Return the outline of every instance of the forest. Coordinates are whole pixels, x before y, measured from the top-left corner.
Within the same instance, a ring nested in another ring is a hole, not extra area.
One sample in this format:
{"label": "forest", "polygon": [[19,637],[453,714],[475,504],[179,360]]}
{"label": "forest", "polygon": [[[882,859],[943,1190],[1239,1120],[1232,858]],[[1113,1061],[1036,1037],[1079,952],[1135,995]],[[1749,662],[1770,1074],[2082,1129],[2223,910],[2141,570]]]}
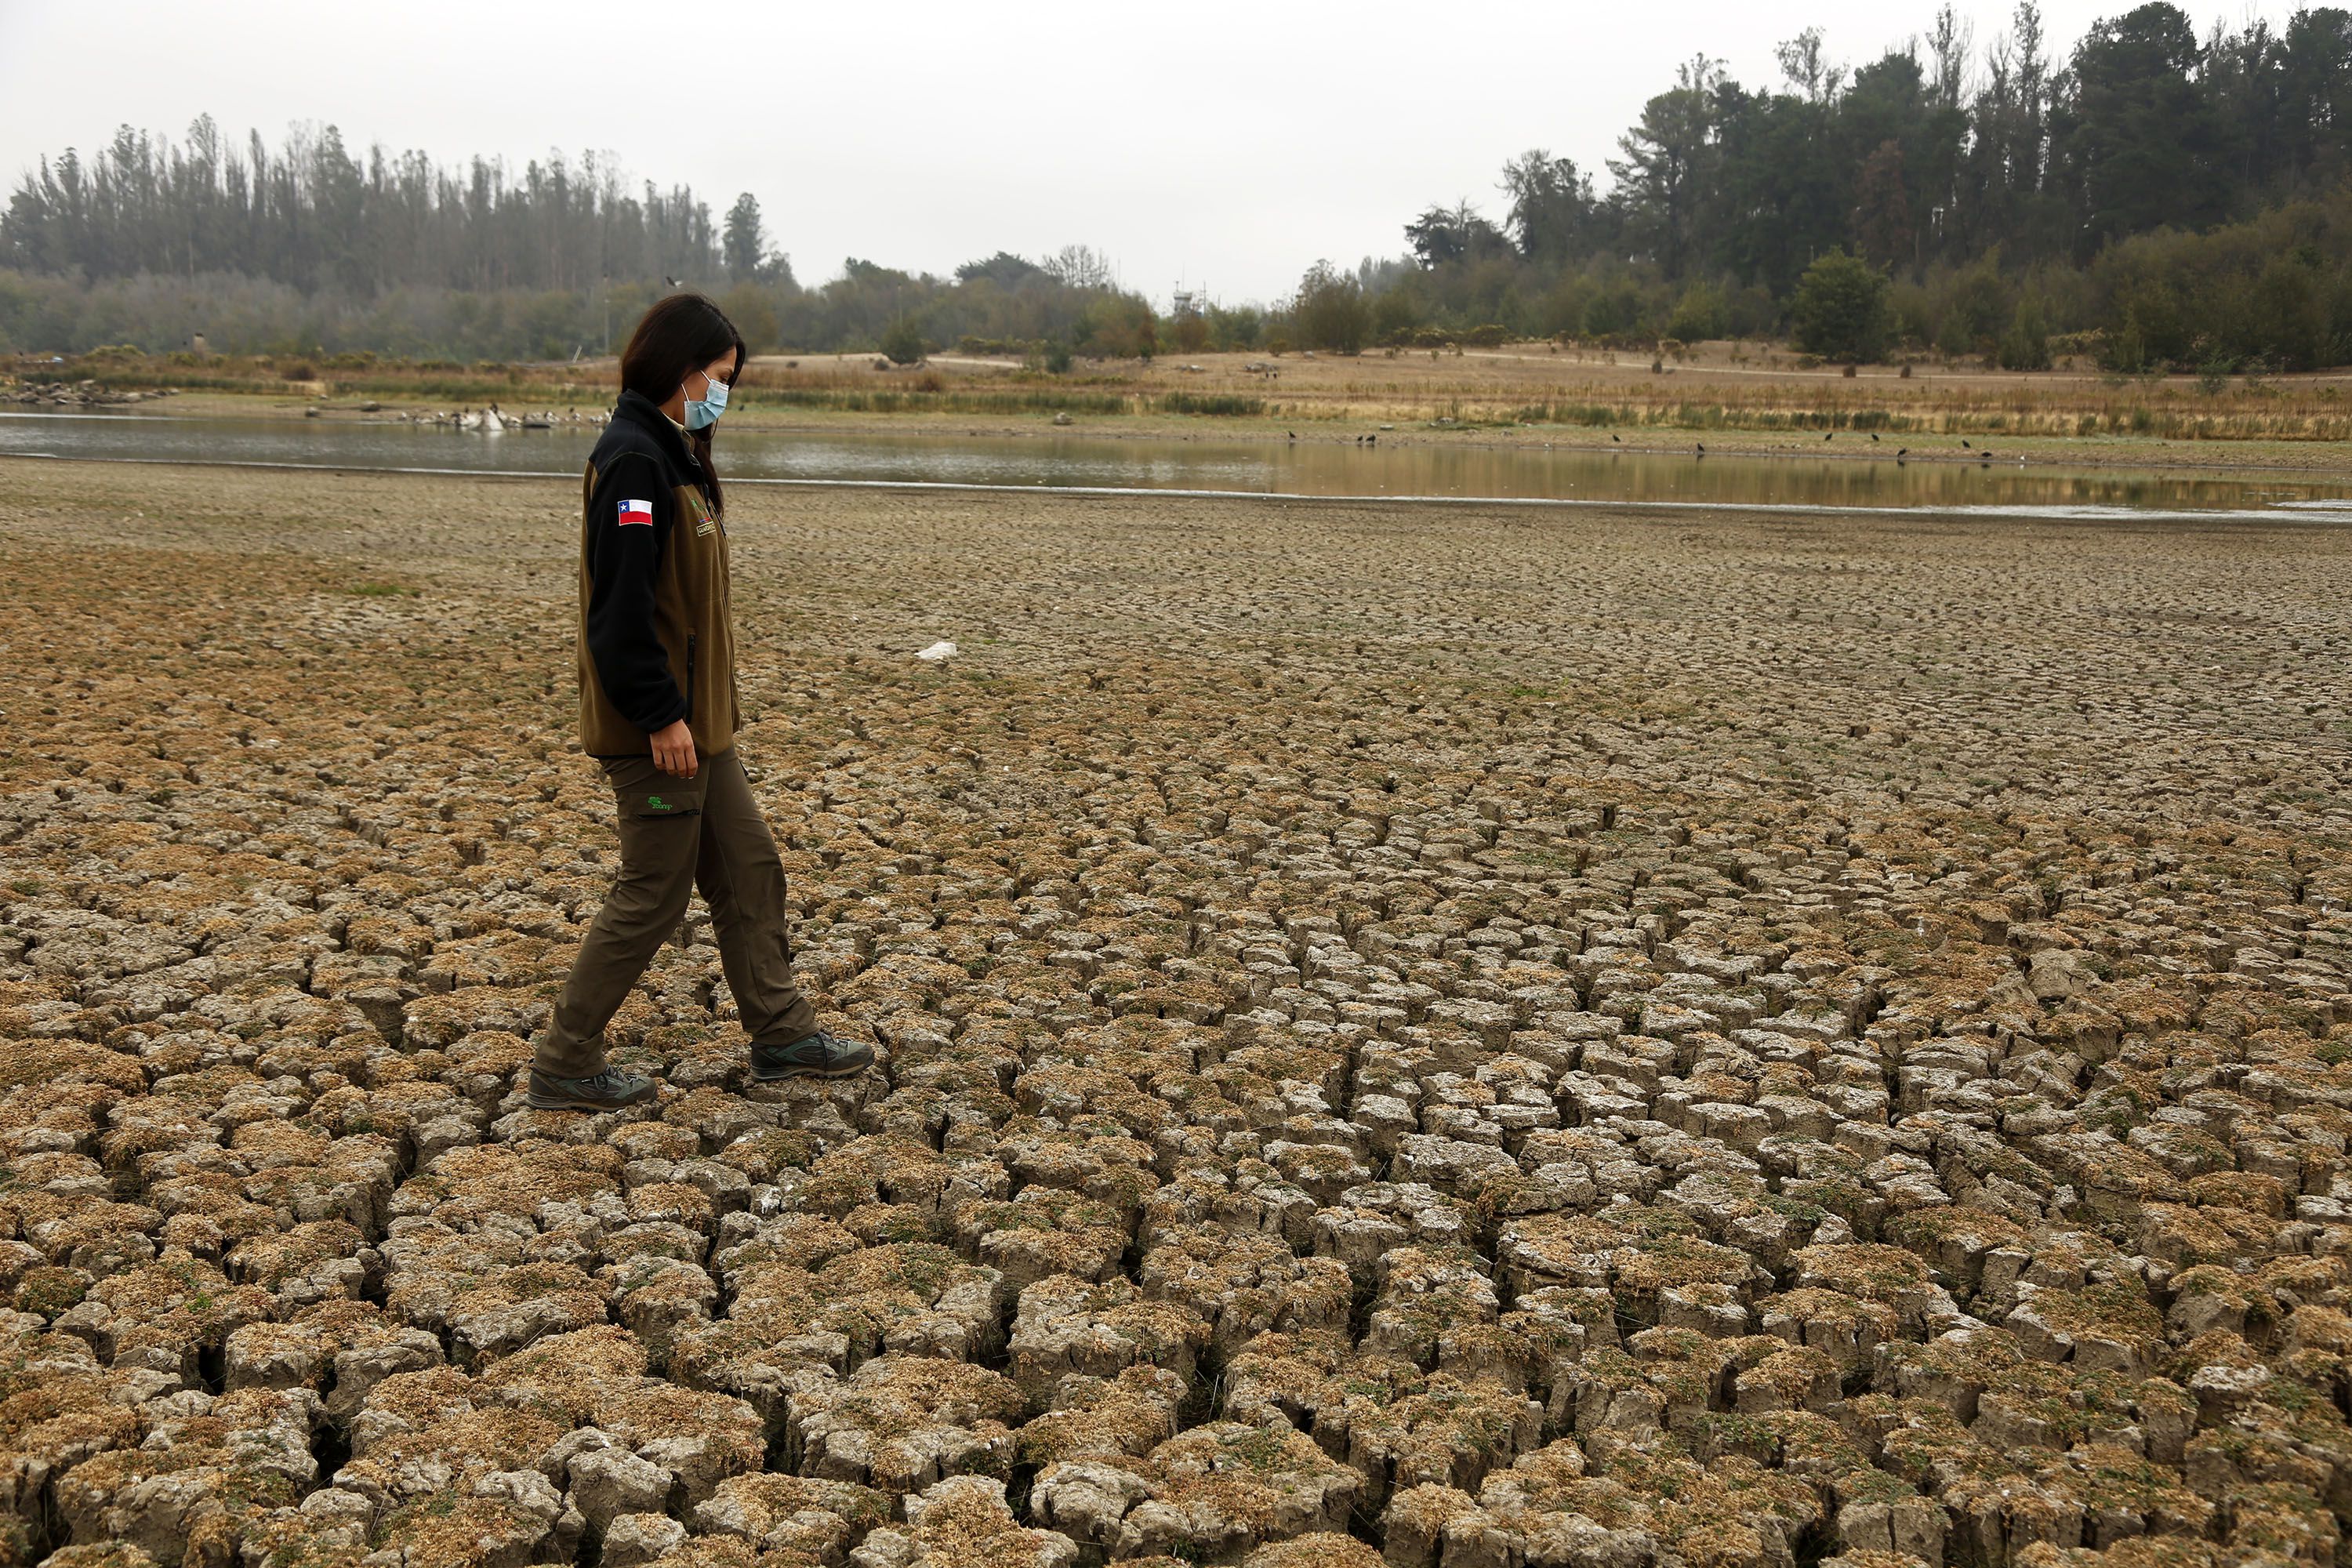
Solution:
{"label": "forest", "polygon": [[607,351],[614,330],[673,281],[710,289],[761,349],[879,350],[900,361],[950,345],[1024,353],[1045,364],[1211,348],[1360,350],[1548,338],[1622,345],[1786,337],[1827,358],[1980,355],[2024,371],[2080,354],[2111,369],[2296,370],[2352,362],[2352,13],[2330,6],[2200,32],[2178,6],[2151,3],[2095,24],[2060,58],[2031,0],[1984,39],[1948,5],[1919,37],[1858,67],[1837,62],[1819,29],[1804,29],[1777,49],[1778,82],[1750,89],[1700,53],[1648,102],[1599,171],[1536,148],[1505,161],[1491,199],[1439,201],[1403,219],[1396,255],[1311,266],[1286,299],[1164,310],[1117,287],[1108,260],[1082,245],[1034,258],[997,252],[936,277],[852,257],[825,282],[803,284],[748,193],[719,213],[687,185],[630,184],[608,157],[437,164],[421,153],[351,148],[335,127],[299,128],[276,147],[201,119],[177,140],[125,126],[105,148],[44,156],[0,213],[0,350],[77,352],[105,344],[237,352],[364,352],[415,358],[550,360]]}
{"label": "forest", "polygon": [[[2019,4],[2006,30],[1980,44],[1951,6],[1938,10],[1925,38],[1853,69],[1832,62],[1816,29],[1780,46],[1778,87],[1752,91],[1696,56],[1622,137],[1601,195],[1592,173],[1538,149],[1504,165],[1496,218],[1467,203],[1430,206],[1407,226],[1408,259],[1358,270],[1367,342],[1435,326],[1460,331],[1492,322],[1516,336],[1713,338],[1787,332],[1847,357],[1874,357],[1891,348],[2000,355],[2022,369],[2042,363],[2050,335],[2074,332],[2117,369],[2227,359],[2291,370],[2352,359],[2352,232],[2343,188],[2352,167],[2352,12],[2301,9],[2279,29],[2258,18],[2203,37],[2179,7],[2152,3],[2093,26],[2063,61],[2053,60],[2038,8]],[[1345,302],[1347,279],[1309,279]]]}

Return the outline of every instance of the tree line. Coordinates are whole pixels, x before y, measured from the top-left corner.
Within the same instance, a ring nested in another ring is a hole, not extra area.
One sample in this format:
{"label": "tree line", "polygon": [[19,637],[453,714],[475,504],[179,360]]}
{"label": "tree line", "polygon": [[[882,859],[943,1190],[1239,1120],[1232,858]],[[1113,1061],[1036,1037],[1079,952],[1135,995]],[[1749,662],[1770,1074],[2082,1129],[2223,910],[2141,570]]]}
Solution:
{"label": "tree line", "polygon": [[514,169],[478,155],[459,170],[439,165],[421,152],[351,153],[337,127],[296,127],[275,151],[253,132],[241,148],[205,115],[178,142],[126,126],[88,159],[69,148],[23,177],[0,220],[0,266],[35,274],[77,274],[86,279],[229,275],[362,297],[402,286],[473,290],[580,289],[604,279],[710,275],[719,266],[719,233],[708,206],[688,187],[625,189],[617,168],[592,153],[574,163],[557,153]]}
{"label": "tree line", "polygon": [[453,169],[417,152],[352,151],[336,127],[297,127],[275,148],[254,132],[238,143],[207,115],[178,141],[127,126],[89,157],[68,149],[24,175],[0,216],[0,348],[55,350],[127,342],[155,351],[182,347],[200,334],[215,351],[314,353],[363,350],[417,357],[551,359],[604,352],[659,291],[684,283],[719,294],[758,347],[874,348],[897,327],[897,341],[1060,342],[1069,351],[1129,354],[1153,347],[1150,305],[1116,287],[1108,260],[1080,245],[1035,260],[998,253],[941,279],[853,257],[822,287],[803,288],[768,235],[756,197],[744,193],[719,216],[688,186],[630,185],[608,159],[552,154],[518,168],[480,156]]}
{"label": "tree line", "polygon": [[1035,258],[996,253],[937,278],[853,257],[828,282],[803,287],[747,193],[719,216],[688,186],[630,185],[608,159],[436,163],[420,153],[351,152],[335,128],[297,128],[280,146],[228,138],[206,117],[177,142],[127,128],[89,157],[64,152],[24,176],[0,216],[0,348],[176,347],[199,331],[216,348],[544,359],[609,349],[614,330],[675,279],[718,292],[759,348],[883,349],[900,358],[953,343],[1066,358],[1292,345],[1340,350],[1552,337],[1628,344],[1790,334],[1814,352],[1855,359],[1897,351],[1989,355],[2024,369],[2078,350],[2120,370],[2352,363],[2352,12],[2328,7],[2199,33],[2183,11],[2159,0],[2097,23],[2060,59],[2028,0],[1986,40],[1948,4],[1920,37],[1851,68],[1810,28],[1779,47],[1777,85],[1751,89],[1701,54],[1645,105],[1604,174],[1537,148],[1506,163],[1489,211],[1466,199],[1430,205],[1402,226],[1402,252],[1349,268],[1318,261],[1286,300],[1157,312],[1083,246]]}
{"label": "tree line", "polygon": [[2025,0],[2003,31],[1980,44],[1951,5],[1937,10],[1927,33],[1855,68],[1833,61],[1817,28],[1778,47],[1779,85],[1748,89],[1703,54],[1685,63],[1620,139],[1605,193],[1574,161],[1533,149],[1502,167],[1495,217],[1467,200],[1430,205],[1404,226],[1407,256],[1342,273],[1325,266],[1301,281],[1325,342],[1405,342],[1486,330],[1509,336],[1680,341],[1788,332],[1851,357],[1906,346],[2037,362],[2052,335],[2072,333],[2121,368],[2221,357],[2296,367],[2352,360],[2352,235],[2341,195],[2352,167],[2352,11],[2300,9],[2278,28],[2259,18],[2202,37],[2175,5],[2151,3],[2094,25],[2063,60],[2053,58],[2038,7]]}

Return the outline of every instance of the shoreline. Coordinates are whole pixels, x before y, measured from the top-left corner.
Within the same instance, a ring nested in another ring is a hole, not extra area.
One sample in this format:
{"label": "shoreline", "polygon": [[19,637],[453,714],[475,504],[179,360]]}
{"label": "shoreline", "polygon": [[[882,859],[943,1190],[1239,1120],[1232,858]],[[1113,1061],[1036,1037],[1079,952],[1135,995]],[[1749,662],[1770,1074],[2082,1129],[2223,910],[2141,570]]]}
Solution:
{"label": "shoreline", "polygon": [[[1491,510],[1584,517],[1618,512],[1658,521],[1704,513],[1732,521],[1835,518],[1879,524],[1940,521],[1951,523],[2091,524],[2135,529],[2231,525],[2254,530],[2328,530],[2352,524],[2352,501],[2307,500],[2307,511],[2240,507],[2156,507],[2084,500],[1872,503],[1641,496],[1443,495],[1434,493],[1260,490],[1162,486],[1056,485],[801,476],[729,476],[730,488],[950,500],[961,496],[979,504],[1013,498],[1064,503],[1156,501],[1172,506],[1213,505],[1373,509],[1383,513],[1427,510],[1450,514]],[[0,453],[0,462],[171,471],[198,469],[253,477],[314,475],[339,479],[500,483],[577,483],[569,470],[384,467],[258,459],[68,456]]]}
{"label": "shoreline", "polygon": [[[1704,442],[1710,453],[1865,460],[1909,446],[1913,461],[1971,461],[1983,446],[2032,466],[2352,476],[2352,373],[2337,370],[2287,376],[2123,376],[2074,364],[2046,372],[2002,372],[1962,361],[1845,367],[1811,363],[1776,345],[1722,342],[1694,345],[1654,367],[1650,352],[1526,342],[1460,353],[1372,351],[1361,355],[1229,352],[1081,362],[1055,376],[1005,357],[944,351],[913,365],[893,365],[869,353],[752,356],[728,416],[730,427],[782,434],[1312,444],[1449,445],[1484,450],[1613,450],[1667,456]],[[410,423],[494,404],[509,413],[585,421],[607,408],[617,370],[610,359],[436,367],[399,361],[345,365],[304,356],[14,361],[16,387],[100,398],[139,395],[124,411],[144,416]]]}
{"label": "shoreline", "polygon": [[[1428,446],[1503,452],[1553,451],[1656,458],[1685,455],[1702,442],[1710,457],[1858,464],[1891,462],[1915,440],[1901,461],[1920,466],[1982,467],[1982,448],[1995,441],[1993,463],[1998,467],[2227,475],[2274,474],[2352,481],[2352,442],[2266,438],[2189,441],[2144,437],[1997,436],[1961,449],[1958,436],[1891,434],[1871,443],[1868,432],[1837,431],[1830,443],[1784,432],[1666,426],[1461,426],[1372,420],[1236,418],[1151,413],[1082,416],[1062,426],[1041,415],[1007,422],[942,413],[825,413],[760,409],[755,390],[730,416],[730,427],[766,435],[942,439],[1209,442],[1257,447],[1351,446],[1370,433],[1390,447]],[[264,394],[195,392],[134,405],[68,408],[0,407],[0,417],[196,421],[256,420],[405,426],[400,413],[447,411],[442,401],[375,399],[377,411],[333,406],[338,400],[289,399]],[[527,440],[543,431],[517,429],[497,438]],[[1623,427],[1639,429],[1639,438],[1612,440]],[[585,419],[558,428],[588,428]]]}

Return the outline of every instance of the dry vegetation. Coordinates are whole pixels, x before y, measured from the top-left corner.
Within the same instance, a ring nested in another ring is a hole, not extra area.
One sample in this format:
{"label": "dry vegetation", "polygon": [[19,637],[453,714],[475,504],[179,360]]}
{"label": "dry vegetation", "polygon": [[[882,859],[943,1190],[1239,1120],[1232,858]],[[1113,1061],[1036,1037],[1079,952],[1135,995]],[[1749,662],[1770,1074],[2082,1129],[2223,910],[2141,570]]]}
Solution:
{"label": "dry vegetation", "polygon": [[[1709,343],[1654,362],[1652,352],[1533,343],[1497,349],[1368,351],[1360,357],[1205,353],[1091,366],[1066,380],[1127,396],[1133,412],[1152,413],[1171,398],[1258,400],[1267,419],[1381,421],[1753,431],[1879,430],[1892,433],[2056,437],[2140,437],[2171,440],[2341,441],[2352,437],[2352,377],[2340,374],[2269,378],[2119,377],[2085,369],[2025,374],[1922,362],[1906,374],[1896,366],[1823,367],[1771,344]],[[856,406],[853,395],[936,384],[929,396],[950,402],[1013,380],[1010,363],[946,360],[919,372],[877,370],[868,358],[826,359],[784,368],[779,360],[755,361],[751,407],[797,391],[810,406]],[[919,410],[920,398],[904,396],[905,410]]]}
{"label": "dry vegetation", "polygon": [[[1652,364],[1652,352],[1530,343],[1497,349],[1370,351],[1360,356],[1205,353],[1151,360],[1084,361],[1059,376],[1007,359],[942,354],[918,367],[892,366],[874,354],[761,356],[748,370],[735,426],[993,417],[1039,424],[1054,416],[1262,434],[1313,423],[1430,425],[1518,430],[1518,438],[1546,440],[1573,430],[1778,434],[1842,430],[2043,439],[2082,457],[2107,442],[2285,443],[2305,448],[2298,462],[2336,464],[2326,444],[2352,440],[2352,374],[2270,377],[2114,376],[2082,368],[2026,374],[1922,362],[1906,376],[1895,365],[1820,366],[1775,345],[1709,342]],[[332,416],[381,402],[387,413],[497,401],[511,410],[549,407],[593,413],[605,405],[615,372],[611,362],[460,368],[302,360],[175,362],[101,354],[59,366],[25,360],[14,365],[16,395],[47,401],[88,378],[95,387],[131,391],[170,386],[195,394],[175,406],[194,414],[273,400],[292,415],[315,406]]]}
{"label": "dry vegetation", "polygon": [[[2152,1568],[2336,1562],[2352,1492],[2352,882],[2345,720],[2352,534],[2328,530],[1456,510],[742,489],[735,526],[751,770],[787,846],[803,977],[882,1062],[860,1082],[752,1090],[706,922],[692,916],[614,1028],[618,1059],[662,1073],[664,1099],[623,1120],[529,1112],[516,1090],[531,1034],[612,867],[608,799],[569,741],[572,493],[561,484],[9,464],[0,513],[12,743],[0,762],[1,1563],[499,1565],[599,1552],[605,1568],[1022,1568],[1109,1557],[1292,1568],[1790,1568],[1798,1562]],[[908,656],[940,635],[966,649],[944,668]]]}

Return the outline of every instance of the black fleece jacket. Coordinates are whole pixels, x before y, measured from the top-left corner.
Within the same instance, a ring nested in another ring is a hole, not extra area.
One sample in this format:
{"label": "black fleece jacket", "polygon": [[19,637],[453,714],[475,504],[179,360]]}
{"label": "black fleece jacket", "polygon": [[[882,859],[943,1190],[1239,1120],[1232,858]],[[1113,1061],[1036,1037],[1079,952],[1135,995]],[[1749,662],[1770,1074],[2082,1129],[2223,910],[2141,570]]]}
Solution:
{"label": "black fleece jacket", "polygon": [[[677,427],[659,408],[636,392],[624,392],[589,460],[595,479],[588,499],[587,562],[592,589],[584,613],[587,645],[604,694],[627,720],[650,734],[687,717],[689,709],[655,632],[655,584],[678,510],[675,489],[688,485],[709,492],[703,473]],[[614,526],[623,500],[649,502],[652,525]]]}

